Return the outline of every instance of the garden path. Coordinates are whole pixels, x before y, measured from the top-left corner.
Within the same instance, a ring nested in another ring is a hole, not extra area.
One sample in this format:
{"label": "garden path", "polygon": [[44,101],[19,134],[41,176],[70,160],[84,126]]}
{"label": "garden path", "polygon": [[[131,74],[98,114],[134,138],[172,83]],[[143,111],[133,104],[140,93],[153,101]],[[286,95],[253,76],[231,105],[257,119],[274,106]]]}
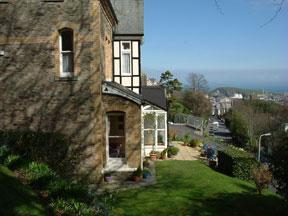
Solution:
{"label": "garden path", "polygon": [[174,142],[174,141],[170,144],[172,145],[178,148],[179,148],[179,152],[174,158],[170,158],[170,160],[188,160],[192,161],[201,159],[200,153],[201,149],[199,148],[192,148],[188,146],[183,146],[183,142]]}

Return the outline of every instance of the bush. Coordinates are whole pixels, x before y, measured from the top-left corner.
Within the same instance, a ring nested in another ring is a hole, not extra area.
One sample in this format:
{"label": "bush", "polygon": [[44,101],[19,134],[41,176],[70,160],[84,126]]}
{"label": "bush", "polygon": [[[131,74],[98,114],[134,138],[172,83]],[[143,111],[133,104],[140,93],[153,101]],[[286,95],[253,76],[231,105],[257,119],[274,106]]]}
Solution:
{"label": "bush", "polygon": [[100,210],[90,207],[86,204],[82,202],[79,202],[73,199],[66,200],[64,199],[55,199],[57,200],[53,200],[50,204],[50,206],[54,211],[55,215],[75,215],[88,216],[92,216],[101,215],[101,214]]}
{"label": "bush", "polygon": [[166,158],[167,153],[168,149],[167,148],[165,149],[161,152],[161,154],[160,158],[163,160],[167,159]]}
{"label": "bush", "polygon": [[182,140],[184,143],[184,145],[188,145],[191,141],[192,139],[191,135],[187,133],[187,134],[184,135],[182,139]]}
{"label": "bush", "polygon": [[202,143],[202,141],[197,139],[194,139],[190,141],[190,147],[194,148],[199,147]]}
{"label": "bush", "polygon": [[249,153],[231,146],[227,146],[224,150],[219,150],[218,153],[218,167],[219,171],[225,174],[245,180],[251,180],[251,174],[252,168],[256,166],[258,163],[254,157],[250,154]]}
{"label": "bush", "polygon": [[263,189],[267,188],[270,183],[272,179],[272,175],[268,168],[268,167],[261,165],[258,167],[254,167],[252,170],[252,176],[256,186],[257,191],[260,195],[262,193]]}
{"label": "bush", "polygon": [[176,156],[178,154],[179,150],[179,148],[175,147],[169,147],[167,151],[168,151],[168,155],[169,157],[174,156]]}
{"label": "bush", "polygon": [[81,185],[65,179],[55,179],[55,181],[53,181],[49,184],[48,188],[49,196],[54,199],[57,198],[73,198],[75,199],[84,201],[88,199],[88,192],[87,188]]}
{"label": "bush", "polygon": [[32,161],[36,161],[46,163],[55,170],[63,174],[63,167],[69,169],[71,162],[74,158],[67,157],[69,142],[64,136],[58,133],[50,133],[27,131],[17,131],[10,130],[6,131],[0,131],[0,146],[5,145],[10,149],[12,153],[22,155],[24,160]]}
{"label": "bush", "polygon": [[15,170],[23,166],[24,161],[22,159],[19,155],[12,155],[14,154],[10,155],[4,160],[4,166],[5,166],[12,170]]}
{"label": "bush", "polygon": [[139,166],[136,171],[133,172],[133,176],[141,177],[143,173],[141,168]]}
{"label": "bush", "polygon": [[175,141],[183,141],[183,137],[180,135],[176,135],[175,137]]}
{"label": "bush", "polygon": [[5,144],[4,146],[0,146],[0,164],[3,164],[5,160],[10,153],[10,152],[7,146]]}
{"label": "bush", "polygon": [[273,176],[278,184],[275,185],[277,189],[277,192],[281,195],[288,201],[288,165],[287,161],[288,155],[288,132],[284,133],[285,132],[279,132],[279,134],[277,133],[275,137],[276,137],[276,141],[272,151],[272,153],[273,151],[271,163],[272,162],[271,166],[273,174]]}
{"label": "bush", "polygon": [[51,181],[56,175],[54,171],[50,169],[48,165],[42,163],[32,162],[30,163],[29,163],[28,167],[24,169],[25,175],[31,186],[38,189],[42,189],[50,183]]}

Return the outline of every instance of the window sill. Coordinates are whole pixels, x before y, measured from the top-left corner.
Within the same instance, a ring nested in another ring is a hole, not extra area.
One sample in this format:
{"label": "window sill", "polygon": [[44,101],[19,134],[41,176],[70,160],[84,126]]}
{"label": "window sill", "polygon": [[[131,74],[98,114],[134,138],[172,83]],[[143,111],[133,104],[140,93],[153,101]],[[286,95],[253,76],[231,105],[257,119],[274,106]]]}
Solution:
{"label": "window sill", "polygon": [[55,75],[54,80],[54,81],[65,82],[69,82],[78,81],[78,77],[77,76],[63,77],[56,77]]}

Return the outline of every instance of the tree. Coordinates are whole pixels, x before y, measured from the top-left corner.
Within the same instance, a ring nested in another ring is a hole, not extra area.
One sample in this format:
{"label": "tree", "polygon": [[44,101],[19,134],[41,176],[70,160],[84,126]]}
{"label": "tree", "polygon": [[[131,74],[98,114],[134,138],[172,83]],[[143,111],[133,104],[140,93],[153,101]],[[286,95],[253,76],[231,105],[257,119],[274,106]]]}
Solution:
{"label": "tree", "polygon": [[190,110],[181,103],[180,102],[176,100],[172,100],[169,107],[169,116],[168,116],[170,121],[174,121],[176,115],[181,114],[189,114],[190,112]]}
{"label": "tree", "polygon": [[208,90],[208,81],[206,80],[204,75],[195,73],[190,73],[189,75],[190,87],[193,92],[201,91],[203,92],[207,92]]}
{"label": "tree", "polygon": [[288,199],[288,165],[287,161],[288,157],[288,133],[283,131],[277,133],[275,137],[276,137],[275,144],[274,142],[272,153],[273,151],[272,157],[272,161],[271,159],[272,164],[271,168],[272,168],[273,175],[277,182],[276,186],[278,193],[282,195],[287,201]]}
{"label": "tree", "polygon": [[169,71],[165,71],[167,72],[162,73],[160,77],[160,82],[159,80],[160,85],[166,88],[168,99],[172,95],[174,91],[180,91],[182,88],[182,83],[177,79],[173,79],[173,74]]}
{"label": "tree", "polygon": [[186,91],[184,94],[183,100],[183,104],[190,109],[191,109],[193,115],[206,117],[210,115],[211,115],[211,110],[212,106],[209,100],[205,95],[203,92]]}

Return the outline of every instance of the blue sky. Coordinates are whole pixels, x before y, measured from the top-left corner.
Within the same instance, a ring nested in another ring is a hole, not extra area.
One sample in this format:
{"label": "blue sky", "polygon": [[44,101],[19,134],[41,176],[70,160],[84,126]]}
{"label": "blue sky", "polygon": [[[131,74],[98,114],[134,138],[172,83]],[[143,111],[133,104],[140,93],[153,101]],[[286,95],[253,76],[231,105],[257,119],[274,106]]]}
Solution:
{"label": "blue sky", "polygon": [[230,86],[267,89],[288,91],[288,0],[286,0],[280,13],[274,21],[263,27],[260,27],[272,17],[277,9],[277,4],[282,0],[218,0],[221,9],[216,7],[214,0],[145,0],[145,41],[143,47],[143,70],[153,77],[158,78],[160,73],[166,70],[170,70],[184,83],[189,72],[195,72],[204,74],[208,80],[211,88],[222,86]]}

